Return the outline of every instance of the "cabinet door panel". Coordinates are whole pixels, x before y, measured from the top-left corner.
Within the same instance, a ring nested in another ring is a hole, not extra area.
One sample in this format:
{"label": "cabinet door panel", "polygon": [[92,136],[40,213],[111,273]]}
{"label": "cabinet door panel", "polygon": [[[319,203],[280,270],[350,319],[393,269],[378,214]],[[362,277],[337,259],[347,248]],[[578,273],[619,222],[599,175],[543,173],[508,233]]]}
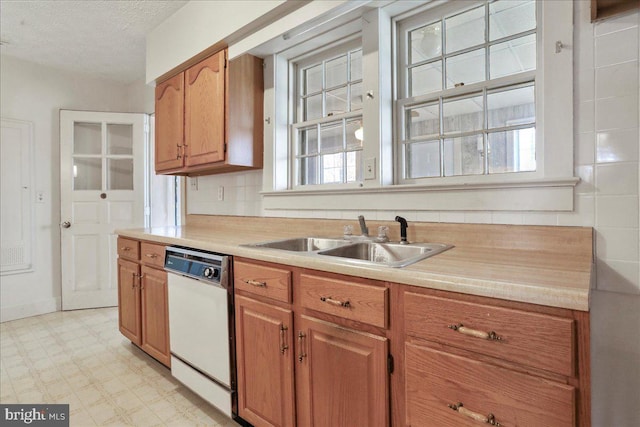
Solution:
{"label": "cabinet door panel", "polygon": [[141,326],[140,297],[139,280],[140,266],[136,263],[118,258],[118,299],[119,329],[121,333],[135,344],[140,345],[142,339]]}
{"label": "cabinet door panel", "polygon": [[296,373],[296,379],[298,410],[298,425],[311,426],[389,426],[388,373],[387,369],[388,339],[374,335],[355,331],[302,315],[296,329],[301,331],[305,336],[298,341],[297,354],[303,356]]}
{"label": "cabinet door panel", "polygon": [[237,375],[238,385],[238,410],[241,417],[256,426],[295,426],[294,400],[292,327],[293,319],[292,311],[261,303],[241,296],[235,296],[236,326]]}
{"label": "cabinet door panel", "polygon": [[[412,343],[405,343],[406,375],[406,425],[418,426],[429,425],[456,427],[467,426],[471,427],[480,425],[478,420],[471,417],[470,411],[483,417],[492,414],[497,422],[504,426],[530,426],[567,427],[575,425],[575,389],[570,386],[515,372],[463,357],[450,354]],[[455,405],[462,403],[463,411],[452,410],[448,405]]]}
{"label": "cabinet door panel", "polygon": [[193,166],[223,161],[225,158],[224,154],[225,136],[225,60],[226,50],[223,50],[188,69],[185,73],[186,81],[185,104],[185,140],[187,156],[185,161],[187,166]]}
{"label": "cabinet door panel", "polygon": [[167,282],[167,273],[162,270],[158,270],[144,266],[142,267],[141,294],[142,334],[141,348],[166,366],[170,366],[169,333],[168,317]]}
{"label": "cabinet door panel", "polygon": [[183,164],[184,146],[183,148],[184,126],[184,73],[181,73],[155,87],[155,168],[157,172],[181,168]]}

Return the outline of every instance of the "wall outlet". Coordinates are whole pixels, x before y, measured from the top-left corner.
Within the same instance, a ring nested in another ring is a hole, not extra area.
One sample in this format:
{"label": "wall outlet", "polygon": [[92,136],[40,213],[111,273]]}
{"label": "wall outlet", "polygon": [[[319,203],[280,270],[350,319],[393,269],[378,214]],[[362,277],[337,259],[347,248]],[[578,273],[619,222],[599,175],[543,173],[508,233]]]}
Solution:
{"label": "wall outlet", "polygon": [[218,186],[218,201],[223,201],[224,199],[224,187],[222,186]]}
{"label": "wall outlet", "polygon": [[376,178],[376,158],[366,158],[364,164],[364,179],[367,180],[371,180]]}
{"label": "wall outlet", "polygon": [[37,191],[36,196],[36,202],[39,203],[43,203],[45,202],[44,191]]}
{"label": "wall outlet", "polygon": [[191,177],[189,178],[190,184],[190,189],[193,191],[197,191],[198,189],[198,177]]}

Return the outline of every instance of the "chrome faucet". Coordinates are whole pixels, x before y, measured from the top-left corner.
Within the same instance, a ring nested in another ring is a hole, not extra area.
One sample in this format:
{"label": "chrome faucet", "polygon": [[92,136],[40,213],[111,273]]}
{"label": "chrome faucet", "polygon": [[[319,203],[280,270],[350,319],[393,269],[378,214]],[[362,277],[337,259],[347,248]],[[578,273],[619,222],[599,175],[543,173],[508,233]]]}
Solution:
{"label": "chrome faucet", "polygon": [[359,215],[358,218],[359,223],[361,230],[361,232],[362,236],[367,237],[369,236],[368,232],[368,228],[366,225],[365,219],[363,215]]}

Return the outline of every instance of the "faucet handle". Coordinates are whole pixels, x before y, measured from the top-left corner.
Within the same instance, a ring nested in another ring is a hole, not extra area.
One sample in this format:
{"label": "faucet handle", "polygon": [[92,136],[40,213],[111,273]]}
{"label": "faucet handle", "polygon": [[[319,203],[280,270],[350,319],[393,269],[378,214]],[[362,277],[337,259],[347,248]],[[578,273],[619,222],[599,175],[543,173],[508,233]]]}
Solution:
{"label": "faucet handle", "polygon": [[389,240],[387,234],[389,227],[385,226],[379,226],[378,229],[378,234],[376,239],[375,240],[379,242],[388,242]]}
{"label": "faucet handle", "polygon": [[349,238],[352,236],[353,232],[353,226],[351,225],[344,225],[343,228],[343,234],[345,238]]}

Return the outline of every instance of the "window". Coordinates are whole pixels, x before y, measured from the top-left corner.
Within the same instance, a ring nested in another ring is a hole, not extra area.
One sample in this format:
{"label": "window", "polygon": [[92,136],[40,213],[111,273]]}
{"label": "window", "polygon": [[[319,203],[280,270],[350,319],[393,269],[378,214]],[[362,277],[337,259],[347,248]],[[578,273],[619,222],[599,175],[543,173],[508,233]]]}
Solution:
{"label": "window", "polygon": [[426,178],[536,171],[536,78],[537,46],[536,1],[498,1],[465,4],[445,4],[399,22],[398,105],[398,181],[407,183]]}
{"label": "window", "polygon": [[291,64],[296,76],[295,91],[296,118],[291,128],[295,162],[295,185],[300,186],[353,183],[362,180],[362,150],[363,146],[362,127],[362,50],[358,44],[351,43],[302,60],[292,60]]}

